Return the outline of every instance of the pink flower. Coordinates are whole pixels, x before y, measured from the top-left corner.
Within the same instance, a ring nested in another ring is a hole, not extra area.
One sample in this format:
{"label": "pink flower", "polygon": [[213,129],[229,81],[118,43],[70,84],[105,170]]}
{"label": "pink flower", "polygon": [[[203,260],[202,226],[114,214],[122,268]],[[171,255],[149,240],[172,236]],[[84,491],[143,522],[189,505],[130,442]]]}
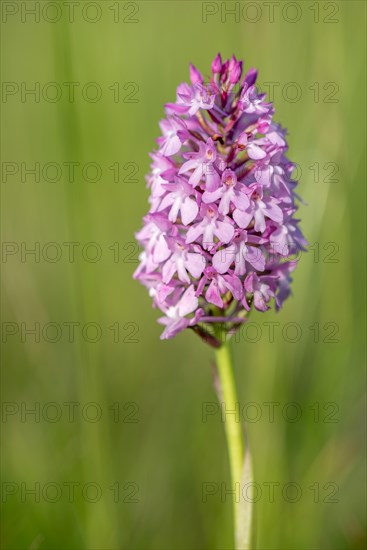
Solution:
{"label": "pink flower", "polygon": [[245,192],[245,188],[237,180],[236,173],[229,169],[225,169],[222,175],[222,185],[216,191],[205,191],[203,195],[203,202],[209,204],[219,201],[219,205],[218,210],[220,214],[228,214],[231,204],[236,208],[244,210],[250,205],[249,200]]}
{"label": "pink flower", "polygon": [[215,94],[209,89],[197,81],[192,87],[186,84],[187,83],[180,84],[177,90],[177,104],[167,104],[166,107],[168,113],[174,113],[181,114],[186,113],[190,116],[194,115],[201,109],[209,110],[213,108],[215,99]]}
{"label": "pink flower", "polygon": [[202,245],[204,249],[209,250],[213,248],[215,236],[220,241],[224,243],[230,242],[234,234],[234,226],[232,220],[229,218],[223,217],[223,221],[219,221],[221,217],[218,213],[217,207],[214,205],[207,205],[203,204],[200,211],[202,218],[200,222],[191,226],[187,233],[186,240],[188,244],[198,240],[202,237]]}
{"label": "pink flower", "polygon": [[269,110],[270,104],[264,103],[265,94],[257,94],[256,87],[252,85],[248,87],[246,85],[242,91],[239,100],[238,104],[240,109],[249,114],[254,114],[261,115],[267,113]]}
{"label": "pink flower", "polygon": [[213,266],[217,272],[222,274],[228,272],[233,263],[235,264],[234,273],[237,275],[243,275],[247,272],[252,269],[259,271],[263,271],[265,267],[265,258],[261,249],[255,245],[261,241],[257,237],[248,235],[246,231],[239,233],[237,233],[232,243],[228,246],[216,252],[213,257]]}
{"label": "pink flower", "polygon": [[[269,308],[268,304],[271,298],[274,297],[274,293],[270,286],[266,281],[266,277],[258,277],[256,273],[253,272],[247,276],[244,283],[245,290],[249,293],[253,295],[254,303],[255,308],[260,311],[265,311]],[[246,309],[248,308],[248,304],[244,303],[245,298],[243,302]]]}
{"label": "pink flower", "polygon": [[184,225],[190,224],[197,216],[199,208],[197,202],[189,196],[192,195],[193,191],[186,181],[177,177],[174,184],[165,184],[164,187],[167,192],[164,196],[159,205],[158,210],[160,212],[166,209],[169,209],[168,218],[171,222],[176,222],[179,213],[181,214],[181,218]]}
{"label": "pink flower", "polygon": [[202,73],[190,64],[190,82],[178,85],[176,102],[166,104],[166,118],[160,122],[162,136],[157,139],[159,149],[151,154],[153,161],[148,179],[150,209],[142,228],[136,236],[143,249],[140,255],[140,264],[134,275],[148,290],[153,302],[164,314],[158,321],[165,326],[162,339],[170,338],[187,327],[201,333],[212,324],[221,323],[228,331],[237,329],[251,307],[264,312],[273,304],[278,310],[290,293],[291,275],[296,266],[296,261],[286,261],[286,256],[303,250],[307,244],[298,226],[295,188],[297,183],[291,176],[293,166],[286,156],[287,150],[286,131],[273,121],[274,108],[256,88],[257,71],[252,68],[242,77],[242,63],[234,57],[223,62],[219,53],[212,62],[212,75],[205,85]]}
{"label": "pink flower", "polygon": [[[167,339],[171,338],[186,327],[195,325],[199,320],[202,312],[198,309],[198,302],[193,285],[190,285],[184,293],[180,300],[175,305],[168,308],[165,316],[159,319],[160,323],[167,326],[161,336],[161,339]],[[196,313],[192,319],[187,319],[186,316],[195,311],[196,309]]]}
{"label": "pink flower", "polygon": [[241,282],[239,278],[233,274],[219,275],[213,267],[209,267],[204,270],[204,274],[198,285],[197,295],[201,295],[204,287],[209,283],[205,295],[205,299],[209,302],[223,309],[224,304],[222,296],[229,291],[236,300],[241,300],[243,292]]}
{"label": "pink flower", "polygon": [[262,186],[256,183],[250,185],[247,191],[250,198],[250,205],[244,210],[236,209],[233,213],[233,217],[239,227],[246,228],[254,218],[254,228],[256,232],[264,233],[266,226],[266,218],[273,220],[278,224],[283,224],[283,213],[281,209],[278,205],[278,200],[271,196],[264,196]]}
{"label": "pink flower", "polygon": [[159,122],[160,126],[163,133],[163,137],[157,139],[160,146],[160,151],[162,155],[166,156],[170,156],[176,154],[180,149],[183,142],[189,137],[189,133],[185,124],[184,121],[175,115]]}
{"label": "pink flower", "polygon": [[184,243],[176,240],[177,239],[170,239],[171,251],[170,257],[167,259],[162,267],[162,281],[168,284],[176,273],[178,278],[181,282],[189,284],[190,280],[188,272],[195,278],[199,278],[205,268],[206,263],[205,259],[201,254],[193,252],[189,252]]}
{"label": "pink flower", "polygon": [[181,167],[178,174],[184,174],[194,169],[189,178],[189,183],[195,187],[199,184],[203,177],[205,177],[206,188],[211,189],[216,188],[220,181],[220,177],[218,173],[215,169],[217,165],[219,170],[221,165],[218,161],[217,163],[217,152],[212,139],[209,137],[205,145],[200,141],[198,145],[199,147],[199,152],[189,152],[184,156],[190,158]]}

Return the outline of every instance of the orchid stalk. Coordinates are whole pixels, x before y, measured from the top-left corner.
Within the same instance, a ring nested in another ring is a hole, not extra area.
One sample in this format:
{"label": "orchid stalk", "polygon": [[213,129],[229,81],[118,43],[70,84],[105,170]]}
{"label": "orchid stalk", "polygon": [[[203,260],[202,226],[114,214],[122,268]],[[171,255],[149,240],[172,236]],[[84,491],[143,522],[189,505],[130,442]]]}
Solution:
{"label": "orchid stalk", "polygon": [[[165,327],[160,339],[169,339],[189,327],[216,350],[216,361],[220,383],[219,398],[229,410],[238,404],[228,340],[245,321],[252,310],[264,312],[274,305],[277,311],[290,294],[291,276],[298,262],[289,256],[296,256],[307,244],[298,226],[295,188],[298,183],[291,177],[294,166],[287,158],[286,131],[273,120],[274,107],[256,88],[257,70],[251,69],[242,75],[243,64],[234,57],[223,62],[219,53],[212,62],[212,73],[205,78],[197,68],[190,64],[190,82],[178,85],[176,101],[165,105],[166,118],[159,123],[163,135],[157,139],[158,147],[151,155],[153,161],[148,179],[150,209],[144,220],[143,228],[136,235],[143,248],[139,266],[134,275],[149,291],[154,306],[164,314],[158,321]],[[227,414],[225,424],[232,484],[241,483],[250,478],[251,467],[248,449],[245,454],[241,424]],[[249,548],[251,543],[251,510],[234,499],[235,544],[237,549]]]}
{"label": "orchid stalk", "polygon": [[[241,425],[236,419],[235,414],[225,414],[225,428],[227,443],[229,460],[231,481],[231,485],[234,490],[237,486],[241,487],[244,457],[244,448],[243,433]],[[226,343],[216,350],[216,362],[220,383],[220,389],[219,398],[226,411],[235,411],[238,405],[238,400],[229,345],[230,344]],[[239,503],[233,497],[233,512],[234,530],[235,538],[239,528]]]}

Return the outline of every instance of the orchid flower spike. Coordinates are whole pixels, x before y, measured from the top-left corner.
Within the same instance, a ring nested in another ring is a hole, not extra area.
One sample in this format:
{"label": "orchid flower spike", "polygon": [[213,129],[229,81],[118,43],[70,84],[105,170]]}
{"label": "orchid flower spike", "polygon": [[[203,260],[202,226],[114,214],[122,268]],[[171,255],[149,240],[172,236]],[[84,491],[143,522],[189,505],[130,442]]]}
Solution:
{"label": "orchid flower spike", "polygon": [[191,63],[189,73],[191,84],[183,83],[178,86],[176,102],[165,105],[166,117],[159,123],[163,135],[157,139],[158,149],[152,153],[153,162],[147,180],[150,191],[150,210],[137,237],[144,250],[141,256],[141,263],[133,276],[148,288],[154,304],[164,315],[158,320],[165,327],[161,339],[169,339],[186,328],[192,328],[212,345],[221,345],[213,336],[219,323],[226,333],[233,333],[245,320],[250,310],[266,311],[273,303],[277,311],[290,293],[291,274],[298,263],[288,258],[302,251],[307,244],[298,226],[294,190],[297,183],[291,177],[292,165],[287,158],[286,131],[273,121],[274,108],[256,88],[257,71],[252,68],[242,76],[242,62],[233,57],[223,62],[219,53],[212,62],[210,78],[206,78]]}

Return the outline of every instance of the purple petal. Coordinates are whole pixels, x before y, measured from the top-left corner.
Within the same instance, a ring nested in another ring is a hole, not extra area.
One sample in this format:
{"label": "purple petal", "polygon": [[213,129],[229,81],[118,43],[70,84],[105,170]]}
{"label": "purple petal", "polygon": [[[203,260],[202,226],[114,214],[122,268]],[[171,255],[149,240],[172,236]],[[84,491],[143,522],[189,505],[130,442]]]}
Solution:
{"label": "purple petal", "polygon": [[200,224],[196,224],[198,225],[192,226],[190,227],[187,233],[186,238],[186,243],[189,244],[197,240],[203,233],[203,226]]}
{"label": "purple petal", "polygon": [[231,196],[230,192],[227,192],[223,194],[220,201],[218,211],[223,215],[227,215],[229,211],[231,200],[232,196]]}
{"label": "purple petal", "polygon": [[279,206],[278,206],[270,201],[266,201],[266,215],[271,219],[277,223],[280,224],[284,223],[283,222],[283,213]]}
{"label": "purple petal", "polygon": [[190,283],[190,279],[186,270],[186,267],[184,262],[182,258],[180,258],[177,262],[176,267],[177,265],[177,272],[179,279],[183,282],[188,284]]}
{"label": "purple petal", "polygon": [[263,209],[258,208],[255,210],[254,217],[255,222],[254,227],[255,231],[263,233],[266,227],[266,224],[264,214],[265,213]]}
{"label": "purple petal", "polygon": [[165,238],[164,235],[161,235],[158,240],[154,249],[153,258],[153,259],[155,263],[159,263],[164,261],[171,255],[171,251],[168,246]]}
{"label": "purple petal", "polygon": [[242,296],[242,286],[241,282],[239,278],[233,275],[224,275],[223,278],[225,282],[226,287],[230,290],[233,296],[236,300],[241,300]]}
{"label": "purple petal", "polygon": [[213,240],[214,234],[214,228],[211,224],[207,224],[204,230],[203,237],[203,248],[207,250],[209,250],[213,247],[214,243],[214,238]]}
{"label": "purple petal", "polygon": [[259,271],[263,271],[265,268],[265,259],[262,252],[259,248],[248,246],[247,249],[245,256],[246,261],[248,261],[255,269]]}
{"label": "purple petal", "polygon": [[249,207],[250,203],[248,196],[243,192],[236,192],[232,199],[232,201],[237,208],[241,210],[245,210]]}
{"label": "purple petal", "polygon": [[206,264],[205,259],[201,254],[195,253],[188,253],[187,255],[187,259],[185,263],[185,266],[192,276],[196,278],[199,278],[203,272]]}
{"label": "purple petal", "polygon": [[246,292],[253,293],[254,291],[254,279],[256,276],[257,275],[253,272],[246,277],[244,284]]}
{"label": "purple petal", "polygon": [[269,309],[260,291],[255,291],[254,296],[254,305],[257,310],[261,311],[265,311]]}
{"label": "purple petal", "polygon": [[165,103],[166,112],[169,114],[175,113],[178,114],[183,114],[187,112],[188,108],[186,105],[182,104],[179,105],[174,103],[167,103],[166,105]]}
{"label": "purple petal", "polygon": [[189,325],[189,321],[185,318],[181,319],[172,320],[165,317],[163,317],[158,320],[161,324],[166,324],[167,326],[159,338],[163,340],[172,338],[187,327]]}
{"label": "purple petal", "polygon": [[254,172],[254,176],[257,182],[266,187],[268,187],[271,183],[272,170],[273,170],[271,166],[267,166],[262,168],[257,168]]}
{"label": "purple petal", "polygon": [[198,213],[199,209],[199,208],[196,202],[192,199],[188,197],[186,197],[181,205],[181,213],[182,221],[184,225],[187,225],[193,221],[196,217]]}
{"label": "purple petal", "polygon": [[216,201],[217,199],[221,197],[223,193],[223,189],[221,188],[218,189],[214,191],[205,191],[202,197],[202,199],[205,204],[209,204]]}
{"label": "purple petal", "polygon": [[266,153],[258,146],[257,145],[250,142],[247,146],[247,151],[248,155],[251,159],[256,160],[262,159],[266,157]]}
{"label": "purple petal", "polygon": [[206,300],[211,303],[221,308],[223,308],[223,301],[221,297],[219,292],[218,285],[215,279],[213,279],[210,284],[205,295]]}
{"label": "purple petal", "polygon": [[220,183],[220,177],[218,173],[213,169],[209,171],[207,169],[206,174],[206,187],[207,191],[211,192],[216,190],[218,187]]}
{"label": "purple petal", "polygon": [[161,148],[160,151],[163,155],[168,156],[174,155],[175,154],[180,150],[181,146],[181,141],[177,135],[175,135],[168,138],[169,137],[167,137],[164,144]]}
{"label": "purple petal", "polygon": [[185,316],[193,312],[198,306],[198,299],[195,295],[195,289],[193,285],[190,286],[185,292],[179,302],[178,307],[178,312],[180,316]]}
{"label": "purple petal", "polygon": [[203,166],[199,164],[190,177],[189,179],[189,183],[194,187],[198,185],[203,175]]}
{"label": "purple petal", "polygon": [[196,159],[191,159],[187,161],[181,166],[181,167],[178,173],[181,174],[185,173],[190,170],[196,168],[198,163]]}
{"label": "purple petal", "polygon": [[169,213],[168,217],[171,222],[176,222],[179,210],[180,210],[181,205],[181,201],[176,199],[173,204]]}
{"label": "purple petal", "polygon": [[162,269],[162,279],[165,284],[168,284],[171,280],[173,276],[176,272],[176,265],[173,259],[171,258],[167,260]]}
{"label": "purple petal", "polygon": [[169,193],[165,195],[160,203],[159,207],[159,211],[161,211],[168,207],[172,205],[174,201],[174,195],[171,193]]}
{"label": "purple petal", "polygon": [[239,227],[243,229],[247,227],[250,223],[253,217],[253,214],[252,209],[244,211],[237,209],[235,209],[233,213],[233,218]]}
{"label": "purple petal", "polygon": [[232,224],[228,222],[222,222],[218,221],[216,225],[216,229],[215,234],[219,239],[222,242],[226,244],[230,242],[230,241],[233,237],[234,233],[234,228]]}
{"label": "purple petal", "polygon": [[219,251],[214,254],[212,262],[214,267],[218,273],[222,274],[227,272],[229,268],[235,259],[236,253],[236,248],[234,245],[230,245],[230,246]]}
{"label": "purple petal", "polygon": [[281,255],[286,256],[289,254],[288,233],[286,226],[281,226],[273,232],[270,236],[270,240],[272,247],[273,251]]}

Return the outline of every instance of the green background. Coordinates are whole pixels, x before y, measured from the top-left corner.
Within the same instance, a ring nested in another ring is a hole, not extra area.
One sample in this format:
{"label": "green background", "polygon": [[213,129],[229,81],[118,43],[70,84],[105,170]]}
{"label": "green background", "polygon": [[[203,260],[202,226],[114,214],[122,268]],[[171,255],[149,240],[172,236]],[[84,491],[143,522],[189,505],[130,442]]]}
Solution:
{"label": "green background", "polygon": [[[275,82],[276,119],[289,129],[290,158],[301,166],[302,174],[298,191],[307,205],[300,207],[301,226],[311,247],[294,274],[293,294],[280,313],[253,314],[252,323],[233,346],[241,414],[248,419],[248,431],[253,457],[255,478],[261,491],[256,507],[259,549],[357,549],[365,547],[364,448],[365,373],[364,366],[364,263],[365,127],[365,2],[297,2],[298,9],[280,2],[270,23],[263,1],[236,16],[221,14],[221,3],[143,1],[134,3],[96,2],[102,18],[92,24],[96,7],[82,14],[83,1],[75,9],[75,22],[70,22],[62,1],[62,19],[51,24],[56,13],[51,5],[37,23],[31,15],[22,22],[21,8],[2,22],[2,78],[15,92],[2,98],[2,160],[19,171],[2,179],[3,208],[2,235],[5,246],[3,257],[3,375],[2,464],[3,468],[2,545],[3,549],[208,549],[232,547],[231,497],[224,492],[230,488],[223,424],[219,412],[203,419],[203,408],[216,401],[211,374],[212,350],[189,331],[166,343],[159,340],[161,329],[146,290],[132,279],[138,253],[133,238],[148,207],[145,181],[164,103],[174,100],[176,85],[187,79],[190,60],[206,74],[216,53],[233,54],[259,69],[259,83]],[[39,180],[22,172],[22,162],[30,169],[37,161],[46,172]],[[94,183],[93,167],[84,178],[81,167],[90,162],[99,163],[103,176]],[[21,96],[22,81],[28,89],[40,83],[39,103],[32,95]],[[95,81],[103,92],[99,101],[91,102],[94,90],[84,84]],[[65,82],[78,82],[74,102],[69,101]],[[56,89],[44,85],[56,81],[63,92],[58,101],[50,101]],[[24,330],[40,323],[40,342]],[[71,182],[64,162],[79,162]],[[205,482],[218,490],[204,501],[202,494]],[[56,176],[48,162],[62,166],[60,181],[49,181]],[[69,258],[67,242],[76,242],[74,263]],[[67,323],[76,322],[74,342],[70,342]],[[23,493],[39,482],[40,496]],[[121,167],[117,183],[110,167],[116,163]],[[40,258],[23,253],[39,245]],[[96,329],[87,323],[98,323],[101,338],[93,344]],[[76,403],[74,421],[68,413],[71,401]],[[269,483],[274,483],[274,503],[269,500]],[[203,9],[218,10],[203,21]],[[75,498],[69,498],[68,487],[75,482]],[[276,402],[273,422],[267,404]],[[275,322],[274,339],[269,337],[269,323]],[[39,418],[25,411],[39,406]],[[119,82],[119,102],[111,88]],[[56,250],[55,242],[62,256],[51,262]],[[92,262],[97,249],[102,257]]]}

